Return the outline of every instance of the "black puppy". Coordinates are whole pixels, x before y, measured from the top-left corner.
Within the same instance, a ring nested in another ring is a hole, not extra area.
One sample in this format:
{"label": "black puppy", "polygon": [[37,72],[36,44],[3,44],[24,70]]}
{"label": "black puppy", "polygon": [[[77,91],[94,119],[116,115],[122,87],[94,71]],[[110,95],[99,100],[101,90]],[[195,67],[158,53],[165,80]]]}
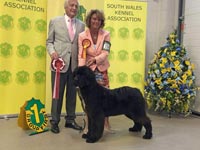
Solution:
{"label": "black puppy", "polygon": [[88,133],[83,136],[88,143],[93,143],[99,140],[102,136],[104,128],[104,117],[119,115],[123,114],[134,122],[133,127],[129,128],[129,131],[134,132],[142,131],[143,125],[146,131],[143,137],[145,139],[152,139],[152,129],[151,120],[147,117],[145,107],[145,101],[143,96],[139,89],[133,88],[127,86],[114,89],[108,89],[103,87],[96,82],[95,75],[91,69],[85,66],[83,66],[75,69],[73,73],[74,84],[79,87],[82,96],[85,104],[85,109],[87,113],[88,117]]}

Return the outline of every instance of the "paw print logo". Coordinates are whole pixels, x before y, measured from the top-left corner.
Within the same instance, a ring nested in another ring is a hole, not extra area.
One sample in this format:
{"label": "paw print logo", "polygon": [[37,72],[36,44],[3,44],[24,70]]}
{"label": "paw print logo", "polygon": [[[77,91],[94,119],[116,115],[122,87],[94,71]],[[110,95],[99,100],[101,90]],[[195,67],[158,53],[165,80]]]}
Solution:
{"label": "paw print logo", "polygon": [[120,73],[118,73],[117,76],[117,80],[118,82],[124,84],[122,83],[127,83],[128,79],[128,75],[126,73],[122,72]]}
{"label": "paw print logo", "polygon": [[0,16],[0,27],[7,30],[12,29],[14,25],[13,24],[13,20],[12,16],[7,15],[4,15]]}
{"label": "paw print logo", "polygon": [[5,71],[0,71],[0,84],[4,85],[8,84],[11,80],[11,78],[12,74],[8,71],[4,70]]}
{"label": "paw print logo", "polygon": [[12,52],[12,45],[8,43],[5,42],[5,43],[0,44],[0,56],[7,58],[7,57],[11,56]]}
{"label": "paw print logo", "polygon": [[34,53],[37,58],[41,59],[45,57],[46,55],[46,48],[43,46],[40,45],[34,48]]}
{"label": "paw print logo", "polygon": [[109,26],[105,27],[105,31],[106,30],[110,32],[110,37],[113,38],[114,38],[115,34],[115,29],[113,27]]}
{"label": "paw print logo", "polygon": [[38,71],[34,73],[34,82],[40,84],[40,83],[44,83],[46,78],[46,74],[45,73],[41,71]]}
{"label": "paw print logo", "polygon": [[137,40],[145,38],[144,37],[144,33],[143,29],[139,28],[135,28],[133,31],[133,38],[137,39]]}
{"label": "paw print logo", "polygon": [[137,84],[142,82],[142,75],[139,73],[133,73],[131,76],[133,83],[136,83]]}
{"label": "paw print logo", "polygon": [[119,37],[123,39],[127,39],[129,36],[129,29],[125,27],[123,27],[119,29],[118,32]]}
{"label": "paw print logo", "polygon": [[18,23],[19,29],[24,30],[22,31],[27,31],[31,29],[31,23],[30,19],[25,17],[22,17],[18,19]]}
{"label": "paw print logo", "polygon": [[41,33],[46,32],[46,23],[47,25],[46,21],[45,21],[41,19],[39,21],[38,19],[35,23],[36,31],[41,32]]}
{"label": "paw print logo", "polygon": [[21,84],[25,84],[29,82],[29,73],[25,71],[19,71],[16,75],[16,79],[17,83]]}
{"label": "paw print logo", "polygon": [[30,47],[28,45],[22,44],[18,46],[17,49],[17,53],[19,57],[26,58],[29,56],[30,56]]}
{"label": "paw print logo", "polygon": [[138,62],[142,60],[143,53],[141,51],[137,50],[136,50],[132,52],[132,59],[137,62]]}
{"label": "paw print logo", "polygon": [[125,61],[129,59],[129,55],[127,51],[125,50],[120,50],[118,53],[118,59],[121,61]]}

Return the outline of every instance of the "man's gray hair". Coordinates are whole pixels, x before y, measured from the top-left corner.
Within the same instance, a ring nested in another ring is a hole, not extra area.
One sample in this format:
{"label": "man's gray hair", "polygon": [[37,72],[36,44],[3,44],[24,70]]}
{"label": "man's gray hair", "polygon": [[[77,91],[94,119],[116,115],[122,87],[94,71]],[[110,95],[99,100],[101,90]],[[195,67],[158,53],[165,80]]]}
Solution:
{"label": "man's gray hair", "polygon": [[[68,4],[70,0],[65,0],[64,3],[64,7],[65,9]],[[78,2],[79,5],[79,1],[77,0]]]}

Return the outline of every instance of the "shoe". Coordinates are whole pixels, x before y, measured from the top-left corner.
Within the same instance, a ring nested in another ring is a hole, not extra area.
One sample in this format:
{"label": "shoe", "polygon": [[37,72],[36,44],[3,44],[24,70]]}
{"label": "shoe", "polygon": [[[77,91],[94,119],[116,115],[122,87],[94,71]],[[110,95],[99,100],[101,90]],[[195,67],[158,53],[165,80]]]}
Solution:
{"label": "shoe", "polygon": [[80,126],[74,121],[71,123],[66,122],[65,125],[66,128],[71,128],[76,130],[80,130],[84,129]]}
{"label": "shoe", "polygon": [[52,132],[57,134],[58,132],[59,134],[60,130],[58,126],[58,124],[52,124],[51,126],[51,130]]}
{"label": "shoe", "polygon": [[88,129],[85,128],[83,131],[82,137],[83,139],[87,139],[88,135],[87,137]]}
{"label": "shoe", "polygon": [[85,139],[89,138],[88,137],[88,135],[84,133],[83,135],[82,133],[82,138]]}

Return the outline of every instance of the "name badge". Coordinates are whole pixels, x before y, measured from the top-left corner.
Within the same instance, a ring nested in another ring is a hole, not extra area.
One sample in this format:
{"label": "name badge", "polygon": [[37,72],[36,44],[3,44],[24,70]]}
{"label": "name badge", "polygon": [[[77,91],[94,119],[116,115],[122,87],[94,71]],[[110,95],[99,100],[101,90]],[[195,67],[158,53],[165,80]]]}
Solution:
{"label": "name badge", "polygon": [[107,51],[110,52],[111,43],[108,41],[104,41],[103,44],[103,48],[102,49]]}

